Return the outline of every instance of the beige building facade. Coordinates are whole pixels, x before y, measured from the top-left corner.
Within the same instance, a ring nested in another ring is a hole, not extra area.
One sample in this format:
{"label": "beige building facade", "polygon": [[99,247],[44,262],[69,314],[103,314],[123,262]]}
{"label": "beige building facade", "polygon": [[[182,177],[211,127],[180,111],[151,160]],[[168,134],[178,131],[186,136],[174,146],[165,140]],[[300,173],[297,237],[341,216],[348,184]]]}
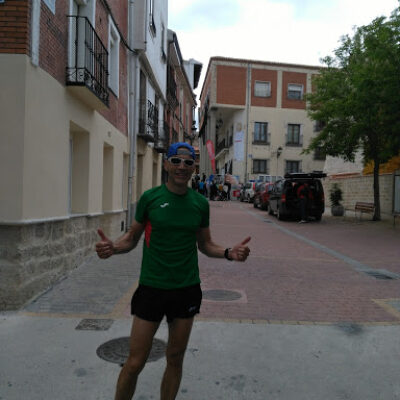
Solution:
{"label": "beige building facade", "polygon": [[[181,58],[181,72],[185,80],[176,80],[177,101],[172,110],[167,101],[167,66],[169,62],[168,2],[161,0],[146,0],[105,2],[101,0],[6,0],[0,6],[0,56],[0,310],[16,309],[48,288],[93,253],[99,226],[112,239],[126,232],[134,216],[136,204],[142,193],[163,182],[163,155],[171,141],[190,139],[195,99],[190,82],[198,82],[201,67],[197,66],[187,75]],[[172,112],[177,125],[168,127],[167,112]],[[173,128],[180,132],[175,138],[172,134]]]}
{"label": "beige building facade", "polygon": [[125,230],[128,201],[129,146],[128,125],[128,50],[124,41],[128,31],[128,4],[123,1],[115,1],[112,8],[106,8],[103,2],[94,0],[20,1],[11,0],[0,4],[0,15],[4,23],[0,29],[5,31],[0,40],[0,188],[0,309],[16,309],[43,291],[79,264],[93,251],[98,227],[102,227],[109,236],[119,235]]}
{"label": "beige building facade", "polygon": [[254,179],[263,174],[281,176],[288,172],[309,172],[317,170],[323,171],[325,159],[317,154],[302,154],[318,127],[307,117],[305,95],[311,91],[313,75],[318,74],[318,67],[295,65],[215,57],[210,60],[200,97],[200,138],[202,161],[200,170],[209,176],[213,171],[208,147],[214,147],[215,159],[215,172],[220,174],[229,173],[234,175],[242,182]]}

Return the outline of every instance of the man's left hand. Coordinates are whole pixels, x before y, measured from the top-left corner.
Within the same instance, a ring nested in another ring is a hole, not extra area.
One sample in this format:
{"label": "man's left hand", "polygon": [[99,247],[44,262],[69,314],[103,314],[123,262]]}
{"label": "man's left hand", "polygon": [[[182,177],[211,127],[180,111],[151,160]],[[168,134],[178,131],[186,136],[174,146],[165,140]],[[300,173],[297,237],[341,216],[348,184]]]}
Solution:
{"label": "man's left hand", "polygon": [[236,261],[240,261],[242,262],[246,260],[250,253],[249,247],[245,245],[251,240],[251,237],[248,237],[241,242],[237,244],[230,250],[229,254],[232,259]]}

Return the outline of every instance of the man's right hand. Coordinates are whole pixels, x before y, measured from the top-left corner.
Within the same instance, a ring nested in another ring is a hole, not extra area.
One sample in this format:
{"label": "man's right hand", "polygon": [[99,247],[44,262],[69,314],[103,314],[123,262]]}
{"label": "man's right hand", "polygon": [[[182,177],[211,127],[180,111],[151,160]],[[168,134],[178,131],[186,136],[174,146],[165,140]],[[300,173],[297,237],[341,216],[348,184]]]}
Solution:
{"label": "man's right hand", "polygon": [[102,229],[99,228],[97,231],[101,239],[101,241],[97,242],[96,245],[96,250],[98,257],[104,259],[108,258],[114,254],[114,246],[112,241],[108,238],[107,238]]}

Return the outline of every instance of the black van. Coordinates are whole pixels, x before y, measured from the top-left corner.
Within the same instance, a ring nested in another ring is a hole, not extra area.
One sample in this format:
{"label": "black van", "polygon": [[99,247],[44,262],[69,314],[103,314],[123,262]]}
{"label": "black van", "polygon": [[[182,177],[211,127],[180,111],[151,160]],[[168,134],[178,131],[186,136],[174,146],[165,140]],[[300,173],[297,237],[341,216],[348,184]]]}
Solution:
{"label": "black van", "polygon": [[302,183],[307,183],[309,188],[307,206],[307,215],[320,222],[325,209],[325,203],[323,186],[321,182],[322,178],[326,177],[326,174],[321,172],[313,172],[311,173],[290,173],[285,175],[284,179],[277,181],[274,185],[270,194],[268,210],[270,215],[275,214],[280,221],[289,217],[296,218],[300,218],[300,200],[297,195],[297,190]]}

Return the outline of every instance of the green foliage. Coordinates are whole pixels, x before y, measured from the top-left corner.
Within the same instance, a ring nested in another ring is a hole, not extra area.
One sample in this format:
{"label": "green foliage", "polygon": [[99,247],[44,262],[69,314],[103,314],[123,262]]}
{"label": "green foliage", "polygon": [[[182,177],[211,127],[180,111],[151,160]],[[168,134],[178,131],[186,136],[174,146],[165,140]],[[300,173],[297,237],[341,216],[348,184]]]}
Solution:
{"label": "green foliage", "polygon": [[398,153],[400,146],[400,18],[399,10],[395,10],[388,21],[383,17],[376,18],[371,24],[356,29],[353,38],[347,35],[341,38],[341,46],[334,51],[335,57],[327,57],[322,60],[326,67],[313,79],[314,92],[306,97],[309,102],[308,113],[311,119],[324,122],[325,126],[318,135],[314,137],[306,151],[309,152],[319,147],[328,155],[341,157],[352,162],[358,149],[362,150],[365,164],[371,160],[385,162]]}
{"label": "green foliage", "polygon": [[334,183],[331,188],[329,194],[331,205],[332,206],[338,206],[343,199],[342,196],[342,191],[338,184],[336,183]]}
{"label": "green foliage", "polygon": [[353,161],[357,152],[362,151],[365,166],[370,160],[377,166],[374,171],[374,196],[376,213],[373,219],[380,219],[378,170],[380,165],[399,153],[400,143],[400,8],[395,10],[389,18],[378,17],[368,25],[356,28],[352,37],[348,35],[342,37],[340,46],[334,52],[334,57],[326,57],[322,60],[325,66],[313,80],[313,93],[307,95],[309,116],[312,120],[324,122],[323,128],[311,141],[304,153],[308,153],[319,148],[329,156],[340,157],[347,161]]}

